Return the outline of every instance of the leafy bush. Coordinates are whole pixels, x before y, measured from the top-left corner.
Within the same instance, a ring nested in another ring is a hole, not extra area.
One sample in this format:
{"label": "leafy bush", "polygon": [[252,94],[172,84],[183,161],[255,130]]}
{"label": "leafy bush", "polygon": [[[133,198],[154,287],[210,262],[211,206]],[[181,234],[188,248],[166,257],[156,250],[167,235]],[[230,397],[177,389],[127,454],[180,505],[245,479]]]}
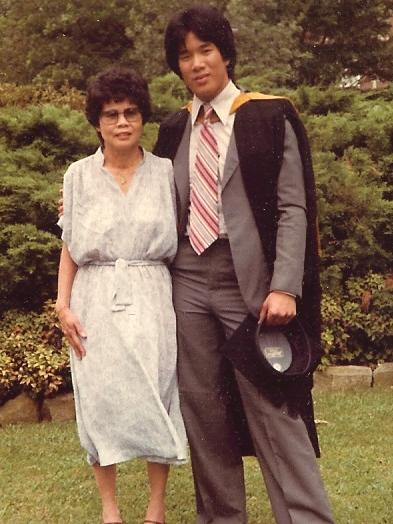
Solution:
{"label": "leafy bush", "polygon": [[[393,359],[393,319],[391,313],[393,305],[392,283],[379,274],[369,273],[365,278],[349,278],[345,287],[345,293],[325,294],[322,304],[323,324],[322,342],[325,353],[321,364],[375,364]],[[41,399],[59,392],[71,389],[68,348],[65,343],[57,321],[53,302],[48,300],[41,313],[11,310],[5,313],[0,323],[0,404],[23,391],[33,398]]]}
{"label": "leafy bush", "polygon": [[50,104],[62,107],[66,106],[72,109],[79,110],[83,110],[84,104],[84,97],[82,92],[70,86],[66,83],[57,89],[51,84],[46,82],[42,85],[26,84],[28,85],[20,85],[9,83],[0,83],[0,107],[10,106],[15,107],[26,107],[32,105]]}
{"label": "leafy bush", "polygon": [[23,391],[33,398],[42,398],[71,388],[68,350],[63,340],[54,309],[54,303],[48,301],[40,314],[32,312],[10,310],[5,314],[0,323],[0,404]]}
{"label": "leafy bush", "polygon": [[374,364],[393,360],[393,287],[382,275],[371,272],[364,277],[360,278],[350,278],[346,283],[344,293],[325,295],[322,302],[323,331],[322,338],[325,355],[322,360],[322,364]]}
{"label": "leafy bush", "polygon": [[[2,347],[0,347],[0,405],[6,400],[13,395],[13,394],[18,388],[18,372],[15,361],[6,353]],[[0,340],[2,337],[0,334]]]}

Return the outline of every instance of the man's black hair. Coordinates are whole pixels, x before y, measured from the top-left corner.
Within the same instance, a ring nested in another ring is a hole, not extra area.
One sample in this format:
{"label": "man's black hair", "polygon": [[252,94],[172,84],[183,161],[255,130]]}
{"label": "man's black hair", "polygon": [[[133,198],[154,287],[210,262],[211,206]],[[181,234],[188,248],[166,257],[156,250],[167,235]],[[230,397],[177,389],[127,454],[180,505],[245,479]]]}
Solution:
{"label": "man's black hair", "polygon": [[181,46],[184,45],[186,35],[190,32],[194,33],[201,41],[213,43],[219,50],[224,60],[228,60],[227,70],[229,78],[234,79],[234,71],[236,60],[236,51],[232,29],[227,19],[214,7],[202,5],[196,6],[180,11],[173,16],[167,27],[165,35],[165,49],[167,62],[171,70],[181,77],[179,66],[179,54]]}

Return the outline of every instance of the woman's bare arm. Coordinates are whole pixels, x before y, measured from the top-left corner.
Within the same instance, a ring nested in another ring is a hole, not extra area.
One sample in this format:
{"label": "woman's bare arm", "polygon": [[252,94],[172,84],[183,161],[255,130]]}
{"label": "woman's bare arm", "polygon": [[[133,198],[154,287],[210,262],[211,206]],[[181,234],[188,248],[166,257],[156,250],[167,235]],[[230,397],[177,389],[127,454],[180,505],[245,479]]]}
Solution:
{"label": "woman's bare arm", "polygon": [[81,342],[81,338],[86,338],[86,334],[83,329],[78,319],[70,309],[70,300],[72,287],[75,275],[77,271],[77,266],[71,257],[66,244],[63,243],[60,259],[58,277],[58,294],[55,308],[64,334],[68,340],[78,358],[81,359],[87,354]]}

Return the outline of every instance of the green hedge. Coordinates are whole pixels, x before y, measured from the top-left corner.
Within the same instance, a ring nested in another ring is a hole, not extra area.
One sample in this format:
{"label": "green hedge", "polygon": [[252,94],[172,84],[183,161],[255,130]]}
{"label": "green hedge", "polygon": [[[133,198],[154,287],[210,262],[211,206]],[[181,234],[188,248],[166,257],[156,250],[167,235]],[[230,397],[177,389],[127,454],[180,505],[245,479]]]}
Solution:
{"label": "green hedge", "polygon": [[[347,281],[344,294],[324,294],[322,305],[323,328],[322,337],[323,350],[322,367],[331,364],[348,364],[375,365],[387,361],[393,361],[393,319],[392,314],[393,280],[387,280],[380,274],[370,273],[363,278],[352,278]],[[0,405],[5,401],[23,391],[32,397],[40,399],[71,388],[68,347],[61,333],[54,309],[54,301],[47,301],[41,313],[14,311],[8,311],[0,322]]]}
{"label": "green hedge", "polygon": [[[391,359],[391,325],[388,320],[393,316],[393,299],[391,289],[383,282],[390,282],[393,235],[393,89],[363,94],[356,91],[333,88],[321,89],[303,86],[294,91],[282,90],[278,92],[266,83],[266,78],[253,76],[238,80],[240,84],[251,89],[274,92],[291,98],[301,113],[309,135],[313,154],[319,205],[319,218],[322,251],[321,274],[325,297],[323,302],[325,363],[365,363]],[[57,222],[57,201],[64,171],[69,163],[94,151],[97,146],[97,136],[82,114],[83,97],[80,92],[67,88],[57,91],[50,87],[0,85],[0,238],[0,313],[5,315],[3,320],[8,326],[12,316],[22,323],[24,317],[33,318],[47,300],[54,297],[60,243]],[[155,79],[150,84],[154,108],[153,121],[145,126],[143,145],[148,149],[152,148],[156,138],[159,122],[164,116],[185,103],[188,97],[181,81],[172,73]],[[12,352],[0,347],[0,369],[6,384],[15,381]],[[365,311],[362,307],[362,296],[373,296],[371,310]],[[9,309],[20,310],[26,313],[8,313]],[[8,348],[12,337],[7,339]]]}

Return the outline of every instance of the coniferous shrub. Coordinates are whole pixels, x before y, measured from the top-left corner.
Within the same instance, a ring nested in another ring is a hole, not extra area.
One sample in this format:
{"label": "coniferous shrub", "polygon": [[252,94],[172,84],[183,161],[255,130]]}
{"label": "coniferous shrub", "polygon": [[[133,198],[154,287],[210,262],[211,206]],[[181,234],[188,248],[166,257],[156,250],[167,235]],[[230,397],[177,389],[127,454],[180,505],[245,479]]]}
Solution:
{"label": "coniferous shrub", "polygon": [[17,108],[8,106],[0,109],[0,135],[4,138],[0,144],[0,311],[13,307],[36,308],[55,293],[57,268],[60,245],[59,235],[60,231],[56,225],[57,219],[57,202],[64,172],[70,162],[94,151],[97,146],[97,139],[94,131],[80,112],[48,105]]}
{"label": "coniferous shrub", "polygon": [[[263,76],[245,79],[252,90],[264,90],[263,81],[271,93],[289,97],[301,111],[312,146],[319,204],[319,222],[321,231],[323,303],[325,362],[375,362],[379,359],[390,359],[387,317],[392,317],[393,307],[390,288],[377,288],[375,282],[387,282],[392,271],[393,223],[393,112],[391,90],[368,94],[335,88],[321,89],[301,86],[295,91],[273,89]],[[68,89],[58,92],[33,86],[12,86],[7,89],[0,84],[0,223],[0,313],[12,308],[39,310],[45,300],[55,295],[56,277],[60,243],[57,222],[57,201],[64,171],[72,161],[92,153],[98,145],[96,133],[87,122],[82,112],[73,110],[83,99],[81,93]],[[171,74],[154,79],[150,84],[154,108],[154,122],[146,124],[142,144],[150,151],[156,139],[159,120],[188,101],[189,96],[180,79]],[[5,382],[11,384],[15,378],[9,354],[5,355],[0,344],[0,395]],[[372,292],[372,310],[362,311],[359,296]],[[378,337],[378,329],[385,334]]]}
{"label": "coniferous shrub", "polygon": [[191,97],[180,78],[175,73],[168,73],[168,74],[158,77],[152,80],[149,85],[149,90],[151,95],[153,112],[152,119],[155,122],[160,122],[167,116],[186,104]]}
{"label": "coniferous shrub", "polygon": [[366,154],[359,154],[359,150],[349,149],[341,160],[329,152],[314,154],[314,165],[316,174],[319,210],[322,254],[322,282],[326,289],[341,289],[347,279],[353,276],[363,276],[371,270],[382,272],[389,272],[392,246],[388,244],[388,239],[382,238],[389,232],[393,218],[393,202],[386,199],[384,193],[386,185],[380,181],[380,175]]}
{"label": "coniferous shrub", "polygon": [[333,86],[323,89],[322,88],[302,85],[295,91],[294,101],[299,111],[303,113],[305,112],[316,115],[326,115],[330,113],[346,113],[351,111],[356,97],[356,91],[349,89],[339,89]]}

